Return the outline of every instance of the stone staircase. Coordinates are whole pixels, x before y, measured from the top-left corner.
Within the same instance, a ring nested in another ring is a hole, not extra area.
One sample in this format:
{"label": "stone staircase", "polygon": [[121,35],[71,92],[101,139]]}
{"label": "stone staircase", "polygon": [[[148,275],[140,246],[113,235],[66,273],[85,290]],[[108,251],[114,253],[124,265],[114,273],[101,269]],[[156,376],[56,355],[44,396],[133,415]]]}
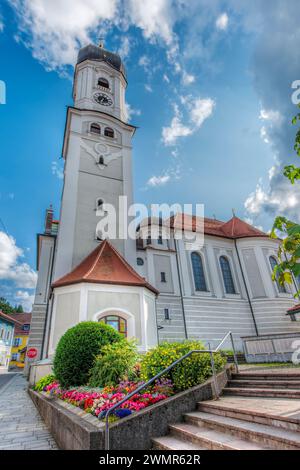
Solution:
{"label": "stone staircase", "polygon": [[274,449],[293,450],[300,449],[300,373],[290,373],[285,375],[278,373],[241,373],[234,374],[223,391],[223,396],[218,400],[199,402],[196,411],[184,414],[182,422],[169,425],[169,435],[153,439],[153,449],[178,450],[266,450]]}
{"label": "stone staircase", "polygon": [[228,382],[228,386],[223,391],[224,395],[237,396],[235,395],[251,397],[252,396],[256,397],[289,398],[300,399],[300,373],[290,373],[285,376],[279,373],[242,373],[240,374],[233,374],[232,379]]}

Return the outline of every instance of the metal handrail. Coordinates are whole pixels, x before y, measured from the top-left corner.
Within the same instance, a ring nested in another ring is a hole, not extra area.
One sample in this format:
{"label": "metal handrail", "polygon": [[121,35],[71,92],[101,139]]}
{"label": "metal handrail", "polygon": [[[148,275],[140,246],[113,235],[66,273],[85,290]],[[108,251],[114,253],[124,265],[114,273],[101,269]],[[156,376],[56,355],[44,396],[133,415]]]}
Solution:
{"label": "metal handrail", "polygon": [[236,367],[236,371],[238,374],[238,363],[234,343],[233,336],[231,331],[229,331],[214,350],[210,349],[200,350],[192,350],[187,353],[183,356],[175,361],[169,366],[149,380],[127,395],[121,400],[108,409],[105,416],[105,450],[109,450],[109,422],[108,420],[110,415],[114,410],[118,408],[132,397],[150,385],[155,381],[168,372],[175,366],[190,356],[195,353],[209,353],[210,357],[212,370],[215,393],[216,398],[218,399],[220,394],[218,387],[217,379],[216,375],[215,362],[213,356],[214,353],[218,352],[220,348],[225,341],[230,337],[233,350],[234,362]]}

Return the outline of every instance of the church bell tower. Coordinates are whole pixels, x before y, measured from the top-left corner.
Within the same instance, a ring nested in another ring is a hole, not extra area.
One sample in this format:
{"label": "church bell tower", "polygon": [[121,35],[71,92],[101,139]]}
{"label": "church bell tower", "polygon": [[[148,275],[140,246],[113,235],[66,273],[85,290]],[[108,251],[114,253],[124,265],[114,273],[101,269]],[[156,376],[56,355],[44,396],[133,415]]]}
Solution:
{"label": "church bell tower", "polygon": [[[127,221],[120,203],[119,196],[126,196],[129,207],[132,203],[132,164],[131,160],[132,138],[136,128],[127,123],[125,96],[127,84],[125,68],[119,55],[106,50],[101,42],[99,46],[89,45],[80,50],[75,70],[73,93],[74,106],[68,107],[63,150],[63,156],[65,160],[64,181],[58,238],[54,270],[54,281],[69,272],[89,254],[101,242],[102,236],[96,230],[97,224],[106,213],[102,208],[108,203],[116,209],[116,233],[119,233],[120,220]],[[132,266],[135,262],[135,241],[117,237],[110,241]]]}

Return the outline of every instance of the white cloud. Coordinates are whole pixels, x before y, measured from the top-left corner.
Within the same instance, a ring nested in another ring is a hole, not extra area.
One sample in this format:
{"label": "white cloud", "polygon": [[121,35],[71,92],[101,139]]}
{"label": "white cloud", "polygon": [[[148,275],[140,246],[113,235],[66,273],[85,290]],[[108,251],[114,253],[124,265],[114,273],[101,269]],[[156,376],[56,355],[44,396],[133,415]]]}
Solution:
{"label": "white cloud", "polygon": [[128,0],[128,4],[127,7],[131,22],[142,29],[145,38],[153,42],[158,38],[161,38],[167,44],[171,44],[174,38],[173,31],[174,15],[172,5],[172,0]]}
{"label": "white cloud", "polygon": [[181,122],[181,115],[178,106],[174,104],[174,109],[175,115],[172,120],[170,126],[166,127],[163,127],[162,132],[162,139],[165,145],[174,145],[179,137],[184,137],[192,134],[193,130],[189,127],[185,125]]}
{"label": "white cloud", "polygon": [[[47,69],[51,70],[56,69],[64,72],[65,65],[73,65],[76,59],[76,55],[79,48],[95,40],[95,35],[104,34],[115,25],[124,33],[133,25],[141,30],[144,38],[153,44],[158,42],[167,47],[168,57],[173,63],[178,52],[177,36],[174,32],[174,26],[183,14],[183,5],[178,5],[172,0],[50,0],[7,0],[14,9],[18,18],[18,34],[14,37],[32,51],[34,57],[44,64]],[[128,55],[130,48],[130,39],[123,39],[119,52],[124,56]]]}
{"label": "white cloud", "polygon": [[273,217],[277,215],[284,215],[293,220],[300,222],[299,206],[300,196],[300,186],[296,184],[292,186],[288,179],[283,177],[281,168],[276,165],[269,170],[269,184],[267,188],[265,188],[260,180],[255,189],[247,198],[244,205],[248,214],[251,216],[262,216],[266,213]]}
{"label": "white cloud", "polygon": [[264,121],[270,121],[274,123],[281,124],[283,119],[283,118],[278,110],[274,110],[270,109],[269,110],[263,109],[262,108],[260,112],[259,119],[260,119]]}
{"label": "white cloud", "polygon": [[2,19],[0,16],[0,32],[3,32],[4,28],[4,24]]}
{"label": "white cloud", "polygon": [[26,291],[18,290],[15,294],[15,300],[17,304],[21,304],[23,308],[24,312],[31,312],[33,303],[34,303],[34,295],[29,293],[30,292]]}
{"label": "white cloud", "polygon": [[172,166],[160,175],[154,175],[148,179],[147,184],[146,182],[146,187],[153,187],[151,188],[162,186],[172,181],[179,180],[181,177],[180,166],[181,165],[177,164]]}
{"label": "white cloud", "polygon": [[64,177],[64,171],[63,167],[60,166],[57,161],[52,161],[51,167],[52,171],[52,174],[56,176],[59,179],[63,179]]}
{"label": "white cloud", "polygon": [[99,24],[113,19],[116,12],[117,0],[50,0],[9,0],[9,2],[15,10],[19,20],[19,36],[27,47],[32,50],[33,56],[44,64],[47,69],[61,69],[66,65],[73,65],[75,61],[77,52],[80,46],[85,45],[91,42],[90,35],[91,31],[97,31]]}
{"label": "white cloud", "polygon": [[145,84],[145,90],[150,93],[154,92],[153,91],[152,87],[148,84]]}
{"label": "white cloud", "polygon": [[139,58],[138,64],[145,69],[148,70],[150,65],[150,61],[148,57],[145,55],[144,55]]}
{"label": "white cloud", "polygon": [[165,74],[163,75],[163,79],[166,83],[170,83],[170,81],[169,77]]}
{"label": "white cloud", "polygon": [[197,98],[197,99],[191,101],[189,105],[190,109],[190,116],[193,123],[195,124],[197,128],[201,127],[203,123],[207,118],[211,116],[212,113],[215,106],[215,101],[210,98],[206,98],[202,99],[201,98]]}
{"label": "white cloud", "polygon": [[19,258],[23,257],[23,250],[16,245],[14,238],[0,231],[0,279],[13,281],[17,287],[31,289],[35,288],[37,278],[37,274],[31,268],[27,263],[20,263]]}
{"label": "white cloud", "polygon": [[132,40],[129,36],[122,36],[120,45],[118,51],[118,52],[122,59],[126,59],[129,55],[131,50]]}
{"label": "white cloud", "polygon": [[190,74],[189,74],[184,70],[182,76],[182,81],[184,85],[189,85],[195,82],[195,76]]}
{"label": "white cloud", "polygon": [[125,104],[125,117],[126,121],[130,121],[131,119],[134,115],[138,116],[141,115],[141,111],[138,109],[136,109],[132,108],[130,104],[126,103]]}
{"label": "white cloud", "polygon": [[149,179],[147,182],[147,186],[154,187],[165,185],[166,183],[170,181],[170,175],[164,174],[166,175],[155,176],[155,175],[149,178]]}
{"label": "white cloud", "polygon": [[215,101],[210,98],[193,98],[191,95],[186,97],[181,97],[181,102],[185,107],[188,115],[187,119],[188,121],[186,125],[182,121],[182,114],[179,109],[178,105],[174,105],[174,112],[175,114],[169,127],[163,127],[162,132],[162,140],[165,145],[175,145],[179,137],[185,137],[190,135],[197,131],[202,125],[205,120],[212,115],[213,110],[215,106]]}
{"label": "white cloud", "polygon": [[218,16],[218,17],[216,20],[216,25],[217,29],[225,31],[226,30],[228,26],[229,18],[226,12]]}

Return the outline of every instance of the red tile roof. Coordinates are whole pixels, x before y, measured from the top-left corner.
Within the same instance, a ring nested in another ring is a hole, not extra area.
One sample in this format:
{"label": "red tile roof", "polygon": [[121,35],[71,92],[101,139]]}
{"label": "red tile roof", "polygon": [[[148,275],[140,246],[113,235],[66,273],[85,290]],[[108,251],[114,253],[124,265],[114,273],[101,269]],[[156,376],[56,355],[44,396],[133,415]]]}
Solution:
{"label": "red tile roof", "polygon": [[122,285],[131,285],[145,287],[158,295],[158,291],[153,287],[131,267],[114,247],[106,240],[105,240],[94,250],[77,266],[69,273],[56,281],[51,285],[54,288],[83,282]]}
{"label": "red tile roof", "polygon": [[195,231],[202,231],[202,223],[204,226],[204,234],[208,235],[212,235],[220,237],[234,239],[250,237],[268,237],[267,234],[252,226],[235,216],[227,222],[223,222],[215,219],[206,218],[202,219],[198,217],[185,214],[177,214],[169,219],[171,228],[190,230]]}
{"label": "red tile roof", "polygon": [[31,324],[31,320],[32,314],[30,313],[15,313],[10,315],[10,317],[15,323],[15,335],[29,335],[29,330],[27,331],[23,330],[23,325],[26,324]]}
{"label": "red tile roof", "polygon": [[8,315],[4,313],[4,312],[0,310],[0,318],[2,318],[7,321],[11,323],[15,323],[15,320]]}

